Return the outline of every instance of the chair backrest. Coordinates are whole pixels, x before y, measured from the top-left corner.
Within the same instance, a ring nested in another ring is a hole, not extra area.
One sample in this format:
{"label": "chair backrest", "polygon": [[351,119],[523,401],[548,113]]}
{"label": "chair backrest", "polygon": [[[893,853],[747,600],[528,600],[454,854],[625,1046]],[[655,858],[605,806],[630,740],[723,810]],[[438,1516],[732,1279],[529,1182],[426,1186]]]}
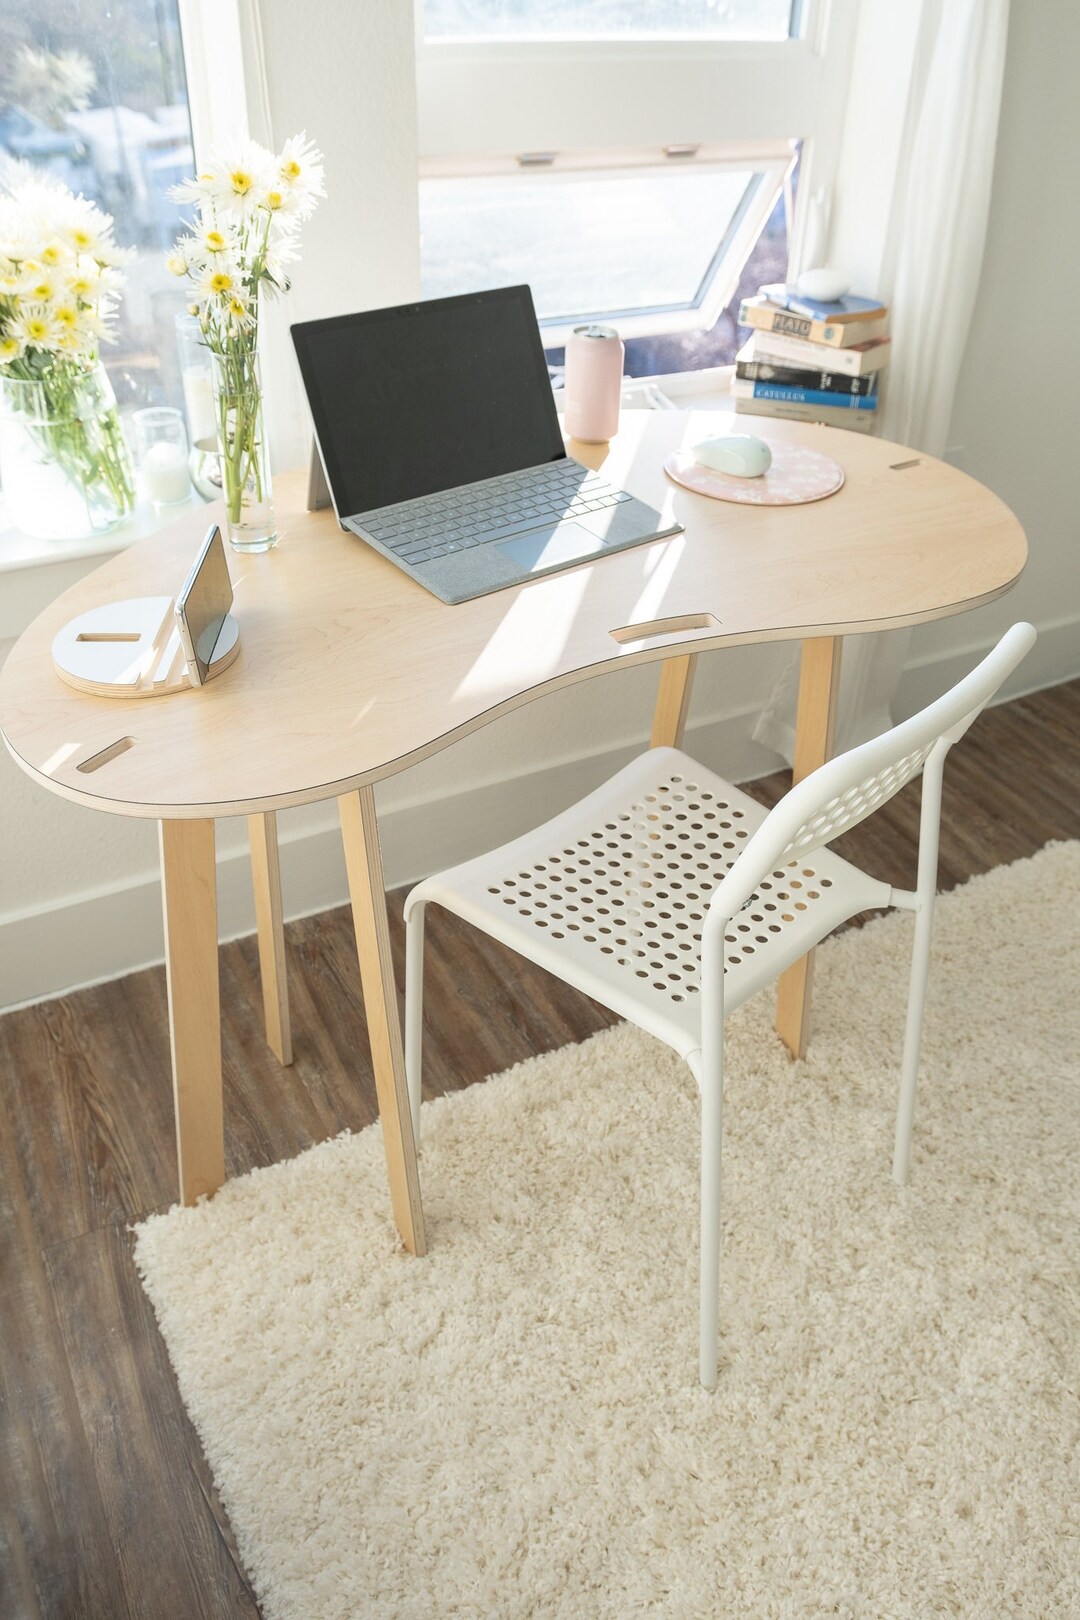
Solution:
{"label": "chair backrest", "polygon": [[943,753],[961,737],[1004,680],[1029,651],[1037,636],[1033,626],[1022,622],[1012,626],[979,665],[947,693],[920,712],[880,736],[825,763],[796,786],[771,811],[714,892],[710,911],[720,924],[737,913],[769,872],[794,858],[804,858],[870,816],[918,773],[936,747]]}

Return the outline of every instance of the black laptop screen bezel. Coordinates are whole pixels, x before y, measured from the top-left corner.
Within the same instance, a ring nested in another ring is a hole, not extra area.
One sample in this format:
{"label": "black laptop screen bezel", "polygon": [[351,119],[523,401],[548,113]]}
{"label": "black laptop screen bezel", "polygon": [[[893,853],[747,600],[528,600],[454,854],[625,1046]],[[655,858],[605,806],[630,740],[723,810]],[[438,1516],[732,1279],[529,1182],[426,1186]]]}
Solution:
{"label": "black laptop screen bezel", "polygon": [[[333,421],[320,386],[320,380],[311,342],[312,335],[351,331],[370,323],[409,319],[417,314],[445,310],[449,316],[456,308],[516,302],[527,325],[529,345],[536,373],[542,415],[546,417],[547,444],[538,444],[535,465],[567,459],[530,287],[525,284],[495,289],[293,324],[291,334],[323,464],[338,520],[343,522],[356,515],[345,500],[347,482],[340,458],[339,444],[348,434],[343,423]],[[509,466],[502,470],[509,472],[518,468]]]}

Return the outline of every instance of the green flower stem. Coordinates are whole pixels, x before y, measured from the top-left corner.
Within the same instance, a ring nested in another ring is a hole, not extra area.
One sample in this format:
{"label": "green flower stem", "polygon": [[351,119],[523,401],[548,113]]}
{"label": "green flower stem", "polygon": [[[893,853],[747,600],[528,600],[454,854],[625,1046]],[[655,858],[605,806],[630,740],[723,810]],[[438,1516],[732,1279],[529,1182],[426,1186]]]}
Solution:
{"label": "green flower stem", "polygon": [[222,457],[223,487],[230,524],[241,523],[244,493],[249,481],[253,481],[253,498],[258,503],[264,499],[261,458],[262,402],[254,347],[234,339],[225,351],[217,353],[217,425]]}

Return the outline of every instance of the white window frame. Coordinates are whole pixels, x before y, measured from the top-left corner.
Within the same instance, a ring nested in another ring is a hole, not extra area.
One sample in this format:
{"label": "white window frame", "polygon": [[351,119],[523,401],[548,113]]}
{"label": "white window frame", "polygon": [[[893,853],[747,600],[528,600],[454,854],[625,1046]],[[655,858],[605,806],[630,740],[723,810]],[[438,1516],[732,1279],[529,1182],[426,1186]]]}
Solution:
{"label": "white window frame", "polygon": [[[580,163],[583,153],[649,148],[656,158],[667,147],[685,145],[715,152],[717,148],[765,157],[796,138],[803,142],[797,207],[791,230],[789,271],[794,273],[823,250],[840,151],[857,12],[856,0],[806,0],[801,37],[775,42],[727,42],[709,39],[520,41],[489,42],[423,39],[423,0],[415,0],[418,127],[420,174],[474,173],[486,162],[489,172],[536,151],[571,155]],[[693,321],[674,322],[668,330],[703,322],[701,311]]]}

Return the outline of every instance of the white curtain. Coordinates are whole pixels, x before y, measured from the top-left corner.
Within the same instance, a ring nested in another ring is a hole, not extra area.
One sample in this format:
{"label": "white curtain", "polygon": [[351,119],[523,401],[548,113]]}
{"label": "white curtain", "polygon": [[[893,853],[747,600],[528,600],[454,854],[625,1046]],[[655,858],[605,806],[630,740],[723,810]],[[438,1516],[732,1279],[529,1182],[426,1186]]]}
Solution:
{"label": "white curtain", "polygon": [[[884,436],[939,457],[944,452],[958,376],[975,304],[987,228],[1007,38],[1009,0],[924,0],[915,64],[921,82],[912,86],[906,171],[898,176],[895,207],[889,230],[891,286],[880,289],[891,305],[892,352],[882,413]],[[892,724],[890,702],[908,653],[909,630],[848,638],[844,647],[837,727],[837,749],[852,747]],[[754,732],[755,739],[791,759],[799,655],[793,650]]]}

